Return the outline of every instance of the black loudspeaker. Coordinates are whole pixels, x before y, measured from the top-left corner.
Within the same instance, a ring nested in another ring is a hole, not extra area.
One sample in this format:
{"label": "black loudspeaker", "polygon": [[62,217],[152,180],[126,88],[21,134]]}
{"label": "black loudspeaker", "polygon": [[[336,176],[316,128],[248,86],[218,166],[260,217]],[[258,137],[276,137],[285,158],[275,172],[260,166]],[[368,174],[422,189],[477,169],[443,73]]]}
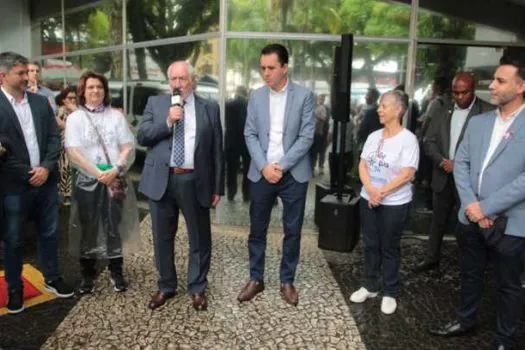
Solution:
{"label": "black loudspeaker", "polygon": [[334,56],[334,71],[333,78],[335,81],[333,85],[336,89],[335,94],[333,113],[333,117],[335,121],[345,122],[349,122],[350,100],[350,94],[352,66],[353,42],[353,34],[343,34],[340,49],[336,49]]}
{"label": "black loudspeaker", "polygon": [[[317,183],[315,189],[315,201],[314,218],[314,222],[318,228],[321,224],[321,206],[320,201],[327,195],[335,193],[335,189],[330,186],[329,184]],[[354,191],[349,185],[345,185],[343,193],[348,194],[354,196]]]}
{"label": "black loudspeaker", "polygon": [[336,195],[328,195],[323,198],[320,203],[320,219],[318,243],[319,248],[333,251],[344,252],[351,252],[355,247],[359,241],[360,233],[359,208],[359,203],[360,197],[348,194],[344,194],[340,200]]}

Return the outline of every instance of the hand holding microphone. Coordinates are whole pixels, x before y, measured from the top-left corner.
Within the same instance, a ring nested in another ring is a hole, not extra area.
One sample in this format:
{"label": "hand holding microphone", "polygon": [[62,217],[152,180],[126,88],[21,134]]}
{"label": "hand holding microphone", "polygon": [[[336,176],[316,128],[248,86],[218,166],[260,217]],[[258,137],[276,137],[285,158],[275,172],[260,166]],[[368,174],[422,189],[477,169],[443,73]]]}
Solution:
{"label": "hand holding microphone", "polygon": [[171,99],[171,106],[169,110],[168,119],[168,125],[171,127],[177,121],[183,118],[184,112],[183,105],[183,101],[178,88],[174,88]]}

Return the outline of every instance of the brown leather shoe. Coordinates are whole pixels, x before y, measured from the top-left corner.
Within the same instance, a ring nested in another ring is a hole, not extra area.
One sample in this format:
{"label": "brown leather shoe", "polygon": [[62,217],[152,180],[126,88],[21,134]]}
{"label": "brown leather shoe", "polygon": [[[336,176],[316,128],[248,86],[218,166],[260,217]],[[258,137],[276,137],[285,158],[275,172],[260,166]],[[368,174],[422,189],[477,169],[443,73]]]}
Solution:
{"label": "brown leather shoe", "polygon": [[199,293],[195,294],[191,294],[190,297],[192,301],[194,309],[198,311],[202,311],[206,310],[208,305],[207,303],[207,299],[204,293]]}
{"label": "brown leather shoe", "polygon": [[264,289],[264,282],[260,281],[258,281],[250,280],[245,286],[239,295],[238,294],[237,300],[240,302],[250,301],[252,299],[259,293],[261,293]]}
{"label": "brown leather shoe", "polygon": [[152,297],[148,305],[148,309],[154,310],[164,305],[168,299],[175,297],[175,293],[163,293],[159,291],[157,291]]}
{"label": "brown leather shoe", "polygon": [[281,283],[280,288],[281,294],[283,298],[284,298],[286,302],[294,306],[297,306],[298,302],[298,294],[293,284],[289,283]]}

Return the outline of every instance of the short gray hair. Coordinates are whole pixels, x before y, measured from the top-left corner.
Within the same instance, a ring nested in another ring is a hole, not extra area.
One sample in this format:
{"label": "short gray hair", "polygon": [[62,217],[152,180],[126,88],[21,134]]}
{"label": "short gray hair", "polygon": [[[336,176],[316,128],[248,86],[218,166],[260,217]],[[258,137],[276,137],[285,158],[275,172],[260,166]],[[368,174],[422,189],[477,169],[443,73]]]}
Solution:
{"label": "short gray hair", "polygon": [[402,110],[400,114],[399,119],[403,117],[408,108],[409,100],[408,96],[404,91],[398,90],[391,90],[386,92],[380,97],[383,98],[386,96],[392,96],[394,99],[394,103],[401,106]]}
{"label": "short gray hair", "polygon": [[29,62],[27,58],[26,57],[14,52],[3,52],[1,53],[0,54],[0,72],[8,72],[14,67],[18,65],[27,65]]}
{"label": "short gray hair", "polygon": [[187,61],[181,60],[176,60],[178,61],[174,61],[168,66],[167,73],[168,81],[170,77],[169,73],[172,65],[173,65],[176,63],[184,63],[187,67],[189,75],[190,80],[192,81],[197,79],[195,68]]}

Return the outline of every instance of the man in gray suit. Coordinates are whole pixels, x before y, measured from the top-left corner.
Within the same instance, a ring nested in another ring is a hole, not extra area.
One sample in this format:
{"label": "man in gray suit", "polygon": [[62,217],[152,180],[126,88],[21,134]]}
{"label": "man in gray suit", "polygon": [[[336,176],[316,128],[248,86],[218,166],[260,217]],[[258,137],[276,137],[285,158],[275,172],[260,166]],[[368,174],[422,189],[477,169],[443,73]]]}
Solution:
{"label": "man in gray suit", "polygon": [[309,152],[313,142],[315,122],[314,109],[315,103],[312,92],[291,82],[288,77],[288,51],[283,45],[271,44],[261,50],[260,59],[260,72],[267,85],[254,91],[249,100],[247,118],[244,133],[251,160],[248,176],[250,182],[250,232],[248,241],[250,265],[250,279],[237,298],[241,302],[250,300],[256,295],[264,290],[264,274],[266,239],[272,209],[276,196],[280,197],[283,204],[283,224],[284,228],[283,253],[280,269],[281,292],[286,302],[296,306],[298,302],[298,294],[293,284],[300,253],[300,242],[308,182],[312,176]]}
{"label": "man in gray suit", "polygon": [[171,89],[179,89],[183,103],[175,105],[171,105],[171,95],[153,96],[149,98],[138,134],[138,142],[150,149],[144,163],[142,178],[138,189],[149,198],[152,224],[155,260],[160,277],[158,281],[158,290],[153,296],[148,306],[153,310],[165,304],[167,300],[175,295],[177,284],[177,276],[174,261],[174,239],[178,224],[179,209],[183,213],[187,227],[190,247],[188,269],[188,291],[195,310],[204,310],[208,307],[205,292],[211,256],[210,207],[216,206],[224,192],[223,138],[219,108],[216,102],[202,98],[193,93],[195,74],[191,65],[183,61],[176,61],[168,67],[168,76]]}
{"label": "man in gray suit", "polygon": [[456,75],[452,83],[452,95],[455,103],[446,100],[442,115],[436,115],[432,118],[424,141],[424,150],[433,164],[431,187],[433,192],[433,215],[429,231],[429,239],[424,260],[416,266],[416,273],[436,268],[439,264],[443,236],[451,215],[455,211],[458,200],[452,173],[454,166],[454,158],[457,148],[461,142],[468,122],[474,116],[496,108],[492,105],[475,96],[475,84],[473,76],[469,73],[464,72]]}
{"label": "man in gray suit", "polygon": [[498,281],[497,306],[496,349],[508,349],[516,345],[521,306],[522,292],[520,284],[520,275],[522,271],[522,255],[525,250],[525,156],[523,150],[525,146],[525,62],[505,55],[501,60],[490,86],[493,102],[498,106],[497,110],[485,113],[472,119],[468,124],[463,141],[460,145],[455,158],[454,177],[461,202],[458,216],[460,223],[458,233],[458,243],[462,254],[461,269],[461,303],[458,313],[458,319],[439,328],[430,330],[432,334],[443,336],[458,336],[474,331],[476,312],[482,297],[485,265],[490,254]]}

